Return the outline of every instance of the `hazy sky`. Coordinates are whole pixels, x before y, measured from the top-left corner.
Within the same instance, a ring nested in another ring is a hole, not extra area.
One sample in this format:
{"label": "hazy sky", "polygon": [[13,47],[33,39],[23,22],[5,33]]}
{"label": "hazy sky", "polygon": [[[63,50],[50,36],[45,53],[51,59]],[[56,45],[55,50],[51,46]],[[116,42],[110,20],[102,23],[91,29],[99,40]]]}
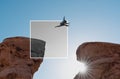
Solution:
{"label": "hazy sky", "polygon": [[119,38],[120,30],[120,0],[9,0],[1,0],[0,3],[0,41],[7,37],[14,36],[29,36],[29,32],[30,20],[61,20],[63,16],[66,16],[66,19],[70,21],[69,34],[69,58],[67,59],[54,59],[44,60],[44,61],[41,65],[40,70],[35,74],[34,79],[73,79],[73,78],[78,71],[77,67],[79,68],[77,63],[79,63],[72,58],[75,58],[75,51],[78,46],[79,45],[84,42],[93,41],[100,41],[109,42],[120,43],[120,36]]}

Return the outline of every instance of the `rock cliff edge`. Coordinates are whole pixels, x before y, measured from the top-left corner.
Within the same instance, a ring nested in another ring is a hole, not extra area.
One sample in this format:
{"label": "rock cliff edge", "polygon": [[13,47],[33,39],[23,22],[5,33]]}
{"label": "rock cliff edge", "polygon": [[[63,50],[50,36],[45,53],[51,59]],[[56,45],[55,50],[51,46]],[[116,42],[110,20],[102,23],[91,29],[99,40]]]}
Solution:
{"label": "rock cliff edge", "polygon": [[0,43],[0,79],[32,79],[33,75],[38,69],[43,60],[44,59],[30,59],[30,39],[26,37],[10,37],[12,38],[8,38],[4,39],[2,43]]}
{"label": "rock cliff edge", "polygon": [[77,60],[79,61],[83,60],[81,61],[86,61],[88,66],[88,70],[86,74],[81,75],[80,73],[77,74],[74,79],[120,79],[120,44],[109,43],[103,42],[86,42],[88,43],[83,43],[83,44],[79,46],[76,52],[77,56]]}

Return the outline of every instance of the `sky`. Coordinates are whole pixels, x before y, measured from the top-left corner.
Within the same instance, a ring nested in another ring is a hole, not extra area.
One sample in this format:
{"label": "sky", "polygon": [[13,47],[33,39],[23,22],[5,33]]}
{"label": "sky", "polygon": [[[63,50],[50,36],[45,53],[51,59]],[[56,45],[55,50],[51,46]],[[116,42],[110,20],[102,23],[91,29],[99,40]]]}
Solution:
{"label": "sky", "polygon": [[68,29],[68,58],[66,59],[45,59],[41,65],[39,69],[35,74],[33,79],[73,79],[74,75],[79,72],[79,62],[76,61],[76,56],[75,52],[78,46],[84,42],[99,41],[105,42],[120,43],[120,36],[119,38],[120,30],[120,4],[120,0],[0,0],[0,40],[1,42],[4,38],[18,36],[25,36],[29,37],[30,35],[30,20],[61,20],[65,15],[67,19],[70,23],[70,25]]}

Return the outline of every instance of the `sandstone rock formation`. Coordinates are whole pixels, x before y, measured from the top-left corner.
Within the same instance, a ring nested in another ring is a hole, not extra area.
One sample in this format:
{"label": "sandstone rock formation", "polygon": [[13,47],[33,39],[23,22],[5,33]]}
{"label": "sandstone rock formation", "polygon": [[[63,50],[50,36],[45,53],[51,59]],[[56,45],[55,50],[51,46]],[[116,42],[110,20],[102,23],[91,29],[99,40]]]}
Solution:
{"label": "sandstone rock formation", "polygon": [[76,52],[77,56],[77,60],[80,61],[82,60],[83,61],[87,62],[88,66],[88,73],[82,75],[79,73],[76,75],[74,79],[120,79],[120,44],[107,43],[103,42],[86,42],[88,43],[83,43],[83,44],[79,46]]}
{"label": "sandstone rock formation", "polygon": [[43,57],[44,56],[45,46],[45,41],[33,38],[31,40],[31,57]]}
{"label": "sandstone rock formation", "polygon": [[1,44],[0,42],[0,79],[32,79],[33,75],[38,69],[38,68],[42,62],[44,60],[42,59],[30,59],[30,42],[29,38],[23,37],[13,37],[5,39]]}

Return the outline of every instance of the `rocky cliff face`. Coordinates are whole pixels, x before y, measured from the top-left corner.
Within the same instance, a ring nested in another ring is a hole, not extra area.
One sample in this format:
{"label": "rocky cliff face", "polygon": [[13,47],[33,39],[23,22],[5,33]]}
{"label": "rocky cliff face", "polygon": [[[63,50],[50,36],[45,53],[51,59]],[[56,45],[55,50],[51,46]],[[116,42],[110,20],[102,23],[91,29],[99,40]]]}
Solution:
{"label": "rocky cliff face", "polygon": [[46,42],[42,40],[33,38],[31,40],[31,57],[34,57],[32,58],[37,57],[43,58],[44,56],[45,46]]}
{"label": "rocky cliff face", "polygon": [[30,42],[29,38],[23,37],[13,37],[5,39],[1,44],[0,42],[0,79],[32,79],[33,75],[38,69],[38,68],[42,62],[44,60],[40,59],[30,59]]}
{"label": "rocky cliff face", "polygon": [[118,44],[107,43],[101,42],[87,42],[89,43],[85,43],[79,46],[76,52],[77,56],[77,60],[79,61],[83,60],[87,62],[89,67],[87,68],[89,69],[88,73],[82,75],[79,73],[76,75],[74,79],[120,79],[120,45]]}

